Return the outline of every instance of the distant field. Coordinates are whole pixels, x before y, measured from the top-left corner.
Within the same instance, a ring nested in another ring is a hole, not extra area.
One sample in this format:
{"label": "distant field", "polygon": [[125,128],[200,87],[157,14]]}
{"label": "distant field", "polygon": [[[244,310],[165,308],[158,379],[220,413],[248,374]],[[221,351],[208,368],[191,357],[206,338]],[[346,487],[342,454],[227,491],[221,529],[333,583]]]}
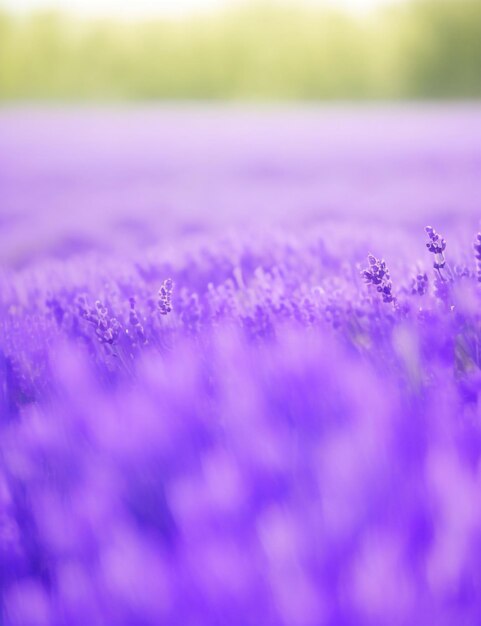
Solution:
{"label": "distant field", "polygon": [[56,108],[4,108],[0,113],[0,220],[10,234],[1,245],[0,259],[20,265],[33,256],[52,252],[63,257],[72,248],[81,251],[100,245],[105,249],[134,248],[179,236],[218,232],[241,225],[257,230],[321,223],[327,219],[350,220],[364,224],[374,220],[391,225],[424,224],[433,221],[444,225],[475,224],[481,212],[481,109],[475,106],[343,107],[229,107],[188,105],[181,107]]}

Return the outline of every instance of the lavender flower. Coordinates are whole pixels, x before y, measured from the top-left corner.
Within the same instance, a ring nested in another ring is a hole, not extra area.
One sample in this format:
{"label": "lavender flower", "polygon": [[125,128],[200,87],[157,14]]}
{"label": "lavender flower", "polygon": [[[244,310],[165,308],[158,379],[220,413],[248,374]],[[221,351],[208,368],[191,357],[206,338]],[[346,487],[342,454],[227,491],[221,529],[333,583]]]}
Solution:
{"label": "lavender flower", "polygon": [[388,269],[384,260],[379,260],[371,254],[369,254],[368,259],[369,267],[361,272],[366,284],[375,286],[377,291],[381,294],[384,303],[392,303],[395,299],[392,293],[392,285]]}
{"label": "lavender flower", "polygon": [[129,300],[130,307],[129,316],[129,323],[132,329],[131,332],[134,338],[134,342],[139,342],[143,344],[147,343],[144,328],[139,318],[138,314],[136,310],[136,301],[135,297],[130,297]]}
{"label": "lavender flower", "polygon": [[94,313],[93,323],[96,325],[95,331],[99,342],[112,345],[116,341],[119,331],[119,326],[118,322],[114,317],[110,318],[108,315],[108,310],[99,300],[95,302],[96,318]]}
{"label": "lavender flower", "polygon": [[426,226],[425,230],[428,236],[429,240],[426,244],[426,246],[430,252],[434,254],[434,263],[433,265],[434,269],[439,270],[445,267],[445,261],[444,252],[446,248],[446,243],[445,239],[438,234],[432,226]]}
{"label": "lavender flower", "polygon": [[474,244],[475,255],[477,276],[478,282],[481,282],[481,233],[478,233]]}
{"label": "lavender flower", "polygon": [[166,315],[172,311],[172,300],[173,282],[170,278],[163,281],[158,293],[158,310],[161,315]]}
{"label": "lavender flower", "polygon": [[429,241],[425,244],[428,249],[434,256],[433,268],[437,272],[434,281],[434,291],[436,296],[447,306],[452,306],[451,301],[452,283],[454,279],[452,269],[446,274],[446,261],[444,255],[444,251],[446,248],[446,240],[438,234],[431,226],[427,226],[425,230],[428,235]]}

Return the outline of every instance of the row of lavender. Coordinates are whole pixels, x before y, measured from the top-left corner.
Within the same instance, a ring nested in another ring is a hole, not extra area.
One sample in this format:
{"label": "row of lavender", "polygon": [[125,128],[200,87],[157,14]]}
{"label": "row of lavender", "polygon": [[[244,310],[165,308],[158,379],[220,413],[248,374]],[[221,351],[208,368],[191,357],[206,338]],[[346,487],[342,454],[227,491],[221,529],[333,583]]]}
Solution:
{"label": "row of lavender", "polygon": [[[481,507],[478,496],[481,478],[480,377],[481,234],[471,247],[456,247],[428,227],[427,257],[413,262],[412,234],[342,234],[338,226],[325,231],[201,242],[172,252],[154,250],[128,260],[95,255],[4,272],[1,281],[0,561],[1,622],[9,626],[229,624],[250,625],[475,624],[481,613]],[[360,262],[368,249],[381,250],[386,246],[390,265],[369,254],[366,270]]]}
{"label": "row of lavender", "polygon": [[[369,238],[369,244],[342,235],[335,228],[327,234],[301,232],[291,238],[281,235],[266,239],[230,238],[213,244],[205,240],[172,253],[154,249],[130,260],[92,255],[60,262],[46,261],[21,272],[6,269],[2,276],[1,326],[2,362],[8,383],[4,390],[3,401],[14,414],[20,406],[24,395],[27,402],[35,398],[35,386],[42,383],[52,343],[67,339],[90,354],[95,365],[114,378],[116,372],[131,372],[137,356],[146,349],[154,348],[162,353],[169,352],[174,336],[201,336],[219,325],[227,324],[240,329],[253,341],[276,336],[277,327],[287,323],[305,327],[338,329],[341,338],[359,351],[366,353],[378,334],[388,337],[395,326],[408,321],[423,337],[435,324],[448,327],[450,339],[465,347],[466,336],[475,331],[478,306],[477,283],[481,282],[481,234],[477,235],[471,250],[456,250],[448,263],[445,258],[446,242],[432,227],[427,227],[427,249],[433,256],[433,271],[428,274],[426,258],[414,263],[408,234],[394,243],[379,232]],[[364,246],[372,244],[380,248],[386,244],[398,275],[393,284],[386,262],[369,253],[367,268],[361,269]],[[475,340],[466,351],[464,366],[480,364]],[[375,344],[373,356],[378,357],[379,344]]]}

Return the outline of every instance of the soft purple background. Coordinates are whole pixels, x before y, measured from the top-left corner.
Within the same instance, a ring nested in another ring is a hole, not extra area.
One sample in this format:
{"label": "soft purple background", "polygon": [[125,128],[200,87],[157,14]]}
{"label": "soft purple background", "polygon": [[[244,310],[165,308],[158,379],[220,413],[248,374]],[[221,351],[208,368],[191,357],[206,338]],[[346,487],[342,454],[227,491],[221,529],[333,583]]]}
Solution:
{"label": "soft purple background", "polygon": [[414,105],[383,108],[345,106],[290,108],[286,107],[192,106],[183,105],[174,107],[62,108],[25,107],[0,109],[0,224],[4,233],[0,262],[18,266],[45,253],[61,256],[90,248],[122,248],[161,241],[181,232],[218,231],[244,224],[261,229],[335,217],[363,221],[374,219],[400,225],[464,221],[474,228],[481,211],[481,108],[474,105]]}

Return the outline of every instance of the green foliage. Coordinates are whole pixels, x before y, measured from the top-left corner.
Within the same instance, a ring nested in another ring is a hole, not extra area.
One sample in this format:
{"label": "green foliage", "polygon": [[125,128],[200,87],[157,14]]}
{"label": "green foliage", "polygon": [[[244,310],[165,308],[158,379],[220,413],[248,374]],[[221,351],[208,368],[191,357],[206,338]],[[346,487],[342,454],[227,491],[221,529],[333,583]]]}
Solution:
{"label": "green foliage", "polygon": [[336,10],[300,7],[293,1],[284,5],[262,4],[176,21],[160,20],[128,23],[114,20],[80,20],[56,13],[40,13],[21,18],[0,12],[0,98],[4,100],[40,99],[140,99],[277,99],[300,100],[344,99],[445,98],[475,98],[481,96],[481,0],[415,0],[363,18]]}

